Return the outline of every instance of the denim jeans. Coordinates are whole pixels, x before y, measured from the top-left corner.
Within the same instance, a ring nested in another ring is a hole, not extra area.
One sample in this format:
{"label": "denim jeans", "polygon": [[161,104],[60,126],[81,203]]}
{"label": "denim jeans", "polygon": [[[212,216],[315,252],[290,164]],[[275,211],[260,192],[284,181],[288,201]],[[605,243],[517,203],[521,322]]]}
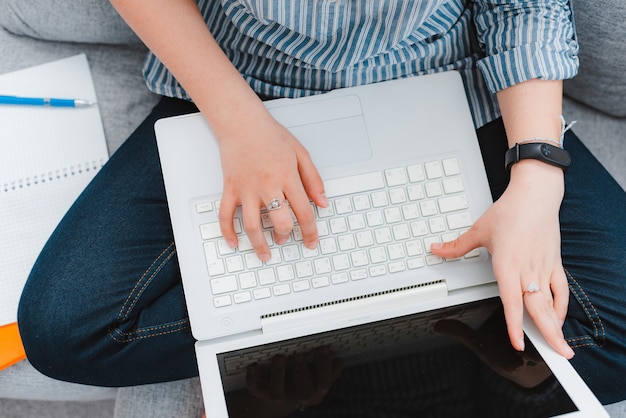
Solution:
{"label": "denim jeans", "polygon": [[[105,386],[125,386],[175,380],[194,376],[198,373],[180,277],[152,124],[159,118],[196,111],[192,104],[174,99],[163,99],[152,113],[111,158],[70,210],[46,245],[34,267],[23,292],[18,319],[29,361],[43,373],[61,380]],[[562,252],[571,292],[568,318],[564,326],[565,335],[576,354],[571,362],[603,403],[610,403],[626,398],[626,390],[620,383],[626,373],[626,310],[621,308],[626,302],[626,194],[571,131],[566,133],[565,146],[572,155],[572,165],[566,176],[566,190],[561,212]],[[508,175],[503,163],[507,144],[501,120],[497,120],[478,130],[480,143],[494,199],[507,187]]]}

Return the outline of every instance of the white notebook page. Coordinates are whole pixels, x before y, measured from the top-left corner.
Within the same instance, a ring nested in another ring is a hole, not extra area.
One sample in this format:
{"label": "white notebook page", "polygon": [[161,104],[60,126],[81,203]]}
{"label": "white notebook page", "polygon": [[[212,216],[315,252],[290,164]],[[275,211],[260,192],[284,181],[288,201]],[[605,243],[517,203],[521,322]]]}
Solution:
{"label": "white notebook page", "polygon": [[[15,322],[20,294],[32,266],[48,238],[69,207],[107,159],[108,154],[98,106],[79,108],[57,108],[38,106],[20,106],[0,105],[0,325]],[[0,95],[13,95],[31,97],[73,98],[97,101],[87,60],[84,54],[0,76]]]}

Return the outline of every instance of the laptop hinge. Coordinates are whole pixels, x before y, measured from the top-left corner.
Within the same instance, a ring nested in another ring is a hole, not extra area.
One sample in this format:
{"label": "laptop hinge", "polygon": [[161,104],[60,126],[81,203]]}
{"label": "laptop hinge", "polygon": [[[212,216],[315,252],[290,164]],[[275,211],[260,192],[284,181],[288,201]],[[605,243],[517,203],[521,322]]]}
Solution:
{"label": "laptop hinge", "polygon": [[361,296],[348,299],[335,301],[294,310],[265,315],[261,320],[263,332],[271,332],[330,321],[338,321],[345,322],[347,326],[368,322],[368,318],[375,312],[391,309],[444,297],[448,294],[447,286],[445,280],[435,281],[435,282]]}

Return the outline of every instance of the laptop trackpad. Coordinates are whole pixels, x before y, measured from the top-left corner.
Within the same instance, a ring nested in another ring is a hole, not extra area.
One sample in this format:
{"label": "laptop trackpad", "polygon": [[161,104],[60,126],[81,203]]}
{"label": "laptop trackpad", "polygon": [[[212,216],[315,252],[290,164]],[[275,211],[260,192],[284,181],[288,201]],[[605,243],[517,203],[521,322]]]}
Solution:
{"label": "laptop trackpad", "polygon": [[322,168],[348,164],[373,158],[372,152],[360,102],[357,96],[351,96],[338,97],[318,100],[287,107],[277,107],[270,110],[276,119],[285,125],[308,150],[317,168]]}

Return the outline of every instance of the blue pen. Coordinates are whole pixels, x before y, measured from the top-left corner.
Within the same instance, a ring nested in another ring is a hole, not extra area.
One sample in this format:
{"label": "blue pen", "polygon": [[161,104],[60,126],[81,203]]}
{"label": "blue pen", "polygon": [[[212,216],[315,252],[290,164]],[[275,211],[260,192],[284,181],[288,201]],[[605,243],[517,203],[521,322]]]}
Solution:
{"label": "blue pen", "polygon": [[42,98],[35,98],[14,96],[0,95],[0,104],[11,105],[24,105],[41,106],[64,107],[83,107],[95,105],[95,102],[85,100],[77,99]]}

